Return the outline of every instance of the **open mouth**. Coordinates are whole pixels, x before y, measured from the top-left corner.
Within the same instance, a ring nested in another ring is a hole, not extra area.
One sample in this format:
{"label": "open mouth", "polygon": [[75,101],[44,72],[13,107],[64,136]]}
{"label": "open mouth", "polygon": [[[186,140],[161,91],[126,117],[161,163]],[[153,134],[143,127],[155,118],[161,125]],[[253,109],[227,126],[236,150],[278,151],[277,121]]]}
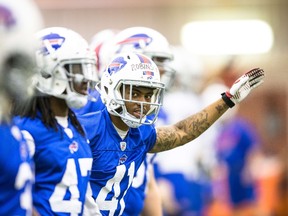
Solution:
{"label": "open mouth", "polygon": [[144,117],[146,114],[145,110],[144,109],[142,113],[140,109],[136,109],[133,113],[134,116],[139,119]]}
{"label": "open mouth", "polygon": [[139,119],[140,119],[142,115],[140,114],[143,114],[139,111],[134,111],[133,113],[134,117],[138,118]]}

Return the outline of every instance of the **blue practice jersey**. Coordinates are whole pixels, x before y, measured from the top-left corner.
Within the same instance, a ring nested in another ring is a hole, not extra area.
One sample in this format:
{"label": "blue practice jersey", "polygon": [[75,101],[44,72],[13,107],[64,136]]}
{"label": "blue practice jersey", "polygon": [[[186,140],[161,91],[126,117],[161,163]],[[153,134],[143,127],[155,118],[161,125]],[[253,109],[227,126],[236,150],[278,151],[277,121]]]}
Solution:
{"label": "blue practice jersey", "polygon": [[104,109],[106,107],[102,102],[99,92],[96,90],[90,90],[89,93],[89,99],[87,103],[84,107],[77,109],[73,109],[74,112],[78,115],[82,115],[87,113],[94,112]]}
{"label": "blue practice jersey", "polygon": [[120,136],[119,136],[111,121],[107,108],[101,111],[84,115],[78,118],[86,129],[93,155],[93,162],[91,176],[91,185],[94,199],[95,199],[103,215],[126,215],[123,212],[125,208],[125,202],[124,198],[127,192],[130,187],[138,169],[145,158],[147,153],[154,145],[156,141],[156,131],[154,126],[143,125],[138,128],[131,128],[123,141]]}
{"label": "blue practice jersey", "polygon": [[32,214],[32,183],[34,178],[33,174],[32,169],[31,159],[29,155],[27,144],[23,138],[21,133],[17,126],[12,125],[0,124],[0,135],[1,139],[0,146],[0,209],[0,215],[13,215],[26,216]]}
{"label": "blue practice jersey", "polygon": [[[134,178],[132,186],[129,190],[129,195],[128,193],[125,197],[125,202],[126,206],[124,211],[123,214],[131,215],[138,215],[142,212],[144,205],[145,198],[147,189],[148,177],[148,167],[151,163],[151,159],[145,159],[145,160],[141,165],[137,172],[135,179]],[[87,113],[99,111],[105,109],[106,106],[103,104],[98,91],[94,90],[95,91],[90,91],[90,98],[94,99],[93,100],[89,100],[87,104],[83,107],[79,109],[74,109],[74,112],[78,115],[82,115]],[[161,109],[158,116],[158,121],[164,122],[167,121],[167,117],[165,113],[162,109]]]}
{"label": "blue practice jersey", "polygon": [[92,162],[92,154],[87,139],[81,135],[71,123],[68,119],[68,126],[65,130],[62,126],[58,125],[58,132],[51,128],[47,128],[42,122],[39,115],[34,119],[26,118],[18,119],[18,125],[24,133],[27,131],[31,134],[34,140],[35,146],[34,163],[35,161],[35,186],[33,192],[33,203],[40,215],[81,215],[83,212],[85,198]]}

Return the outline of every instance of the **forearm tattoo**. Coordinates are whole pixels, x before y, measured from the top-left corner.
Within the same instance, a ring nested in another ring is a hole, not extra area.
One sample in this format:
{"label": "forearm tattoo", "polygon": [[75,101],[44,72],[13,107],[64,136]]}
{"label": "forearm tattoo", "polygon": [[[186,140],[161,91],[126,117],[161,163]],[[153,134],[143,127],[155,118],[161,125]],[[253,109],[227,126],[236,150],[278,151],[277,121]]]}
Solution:
{"label": "forearm tattoo", "polygon": [[227,110],[227,105],[225,104],[221,104],[223,105],[217,105],[215,108],[220,116],[221,115]]}
{"label": "forearm tattoo", "polygon": [[152,151],[155,152],[159,152],[171,149],[185,144],[191,141],[196,138],[209,128],[228,108],[226,104],[222,103],[218,103],[213,106],[203,110],[171,126],[157,128],[157,141]]}

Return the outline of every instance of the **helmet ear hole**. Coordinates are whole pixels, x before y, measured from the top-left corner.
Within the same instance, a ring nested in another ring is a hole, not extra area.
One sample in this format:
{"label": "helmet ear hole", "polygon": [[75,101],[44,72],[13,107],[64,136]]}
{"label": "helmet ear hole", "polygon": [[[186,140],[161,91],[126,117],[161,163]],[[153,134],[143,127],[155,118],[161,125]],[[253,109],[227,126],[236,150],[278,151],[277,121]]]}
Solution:
{"label": "helmet ear hole", "polygon": [[39,72],[42,77],[46,79],[51,78],[51,74],[50,74],[44,69],[40,69],[40,71]]}
{"label": "helmet ear hole", "polygon": [[106,94],[108,95],[109,94],[109,90],[105,85],[104,89]]}

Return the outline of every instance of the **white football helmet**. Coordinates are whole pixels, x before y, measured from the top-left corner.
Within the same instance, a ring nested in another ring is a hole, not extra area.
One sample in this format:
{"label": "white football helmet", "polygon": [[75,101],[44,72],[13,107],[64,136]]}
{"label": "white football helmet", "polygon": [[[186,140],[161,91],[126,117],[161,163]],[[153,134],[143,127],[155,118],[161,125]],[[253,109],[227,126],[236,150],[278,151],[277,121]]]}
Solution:
{"label": "white football helmet", "polygon": [[40,29],[42,28],[43,20],[38,8],[32,0],[23,0],[19,1],[11,0],[0,0],[0,94],[1,100],[0,113],[6,113],[7,111],[6,105],[9,104],[10,99],[14,99],[18,101],[24,100],[29,96],[31,96],[31,92],[29,92],[29,88],[31,85],[33,73],[35,68],[35,51],[38,45],[34,38],[34,34]]}
{"label": "white football helmet", "polygon": [[102,65],[107,65],[107,62],[109,62],[113,56],[119,53],[124,52],[138,52],[143,54],[151,58],[155,62],[159,69],[161,75],[161,79],[165,84],[167,89],[169,89],[173,82],[175,75],[175,71],[169,64],[174,58],[168,42],[166,38],[162,34],[155,30],[147,27],[131,27],[123,30],[116,34],[114,38],[106,43],[104,43],[100,51],[99,57],[103,63]]}
{"label": "white football helmet", "polygon": [[[46,28],[37,33],[37,37],[41,42],[41,48],[36,53],[36,59],[39,73],[36,86],[39,91],[46,94],[65,99],[69,107],[74,108],[82,108],[87,102],[88,96],[76,92],[73,85],[73,81],[77,83],[86,82],[92,84],[98,81],[96,70],[96,57],[94,52],[90,50],[88,43],[83,37],[76,32],[70,29],[61,27],[49,27],[51,28]],[[72,68],[73,65],[81,65],[81,72],[75,72]]]}
{"label": "white football helmet", "polygon": [[119,31],[115,29],[105,29],[96,33],[92,38],[90,45],[91,50],[92,50],[96,53],[97,61],[97,71],[100,79],[102,74],[99,72],[104,72],[99,70],[101,69],[99,68],[103,68],[107,65],[103,66],[101,65],[104,64],[100,61],[102,60],[99,55],[103,44],[112,39]]}
{"label": "white football helmet", "polygon": [[[143,124],[152,124],[156,121],[161,104],[162,105],[164,89],[165,89],[165,84],[160,81],[160,73],[155,63],[148,57],[139,53],[123,53],[116,55],[108,65],[102,76],[100,86],[101,84],[101,89],[98,88],[101,94],[101,99],[106,106],[108,111],[113,115],[119,116],[129,127],[138,127]],[[133,100],[131,91],[138,87],[144,87],[153,89],[153,94],[150,102]],[[140,114],[138,118],[129,113],[126,108],[126,102],[138,103],[140,107]],[[124,97],[126,88],[129,87],[129,98]],[[149,110],[144,109],[145,105],[149,105]]]}

